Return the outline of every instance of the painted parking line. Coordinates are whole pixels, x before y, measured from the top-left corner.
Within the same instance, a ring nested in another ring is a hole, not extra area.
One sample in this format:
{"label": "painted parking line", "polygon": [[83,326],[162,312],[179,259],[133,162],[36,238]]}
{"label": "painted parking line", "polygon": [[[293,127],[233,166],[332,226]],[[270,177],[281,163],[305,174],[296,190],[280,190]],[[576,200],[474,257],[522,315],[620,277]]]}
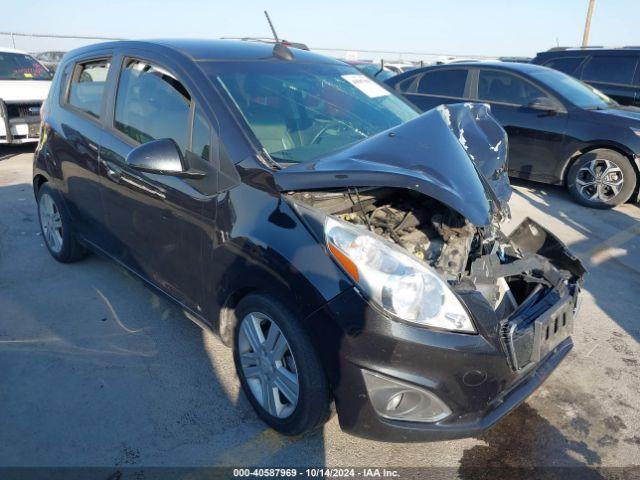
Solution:
{"label": "painted parking line", "polygon": [[221,456],[215,462],[216,465],[221,466],[236,465],[247,466],[258,465],[265,462],[268,458],[303,437],[287,437],[278,433],[273,430],[268,428],[259,433],[246,441],[230,448]]}
{"label": "painted parking line", "polygon": [[621,231],[604,241],[588,252],[589,262],[590,266],[596,266],[601,264],[606,261],[623,256],[627,254],[627,250],[620,247],[624,244],[640,235],[640,222],[636,222],[635,224]]}

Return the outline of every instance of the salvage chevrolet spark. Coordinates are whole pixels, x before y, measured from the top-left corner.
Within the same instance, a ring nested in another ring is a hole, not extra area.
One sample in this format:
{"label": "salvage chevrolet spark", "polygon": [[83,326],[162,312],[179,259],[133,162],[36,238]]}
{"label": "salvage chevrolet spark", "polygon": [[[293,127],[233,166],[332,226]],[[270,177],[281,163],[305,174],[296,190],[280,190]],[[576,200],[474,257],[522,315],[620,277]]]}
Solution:
{"label": "salvage chevrolet spark", "polygon": [[179,304],[189,316],[217,332],[233,350],[236,368],[244,393],[262,420],[284,434],[300,434],[326,422],[333,402],[342,428],[356,435],[393,441],[428,440],[471,436],[489,428],[532,393],[568,353],[584,268],[546,228],[528,219],[505,237],[497,224],[509,216],[508,201],[511,192],[505,168],[507,138],[484,104],[458,104],[431,110],[421,115],[393,92],[344,63],[283,45],[226,41],[137,41],[100,44],[69,53],[57,70],[43,112],[43,135],[35,155],[33,183],[43,235],[50,254],[62,263],[80,260],[88,250],[106,255]]}

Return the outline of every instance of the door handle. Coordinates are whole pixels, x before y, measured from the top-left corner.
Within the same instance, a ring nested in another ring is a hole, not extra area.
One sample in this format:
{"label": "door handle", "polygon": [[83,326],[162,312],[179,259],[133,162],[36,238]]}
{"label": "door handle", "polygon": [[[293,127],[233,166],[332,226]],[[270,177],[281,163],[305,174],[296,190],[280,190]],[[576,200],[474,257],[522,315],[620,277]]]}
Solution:
{"label": "door handle", "polygon": [[109,178],[117,183],[119,183],[122,178],[122,173],[113,169],[109,166],[107,164],[106,169],[106,174]]}
{"label": "door handle", "polygon": [[124,182],[132,186],[149,194],[157,197],[163,200],[166,198],[165,193],[161,191],[151,187],[145,185],[127,176],[123,176],[120,174],[118,174],[118,178],[120,182]]}
{"label": "door handle", "polygon": [[105,169],[106,176],[113,181],[119,184],[122,176],[122,170],[118,167],[113,167],[111,163],[103,159],[99,160],[103,165]]}

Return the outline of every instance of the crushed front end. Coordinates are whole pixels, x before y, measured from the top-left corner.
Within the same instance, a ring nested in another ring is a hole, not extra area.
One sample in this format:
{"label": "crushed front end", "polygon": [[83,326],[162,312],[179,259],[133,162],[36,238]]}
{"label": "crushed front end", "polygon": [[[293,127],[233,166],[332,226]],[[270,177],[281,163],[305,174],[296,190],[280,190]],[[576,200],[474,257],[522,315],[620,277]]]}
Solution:
{"label": "crushed front end", "polygon": [[[571,334],[585,268],[549,230],[527,218],[508,236],[502,233],[499,223],[509,217],[508,203],[510,188],[506,174],[506,136],[484,107],[468,104],[429,111],[414,125],[405,124],[394,131],[361,144],[341,161],[338,157],[289,171],[285,170],[279,179],[284,195],[355,283],[304,321],[313,336],[323,338],[321,355],[332,384],[341,427],[354,435],[390,441],[418,441],[468,437],[483,432],[527,398],[559,364],[572,347]],[[390,158],[408,154],[414,156],[441,153],[458,163],[404,162],[401,169]],[[443,151],[434,152],[434,146],[417,135],[429,127]],[[449,305],[448,309],[427,313],[432,303]],[[418,298],[420,314],[413,315],[414,297]]]}

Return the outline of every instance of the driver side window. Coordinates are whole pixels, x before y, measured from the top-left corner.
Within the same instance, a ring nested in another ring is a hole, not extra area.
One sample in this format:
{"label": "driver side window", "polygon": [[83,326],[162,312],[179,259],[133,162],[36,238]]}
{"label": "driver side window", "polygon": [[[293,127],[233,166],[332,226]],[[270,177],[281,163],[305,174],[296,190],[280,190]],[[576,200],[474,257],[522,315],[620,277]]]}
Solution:
{"label": "driver side window", "polygon": [[478,81],[478,99],[482,101],[505,103],[521,106],[525,106],[537,98],[544,97],[548,97],[545,93],[530,83],[519,77],[506,72],[487,70],[480,70]]}
{"label": "driver side window", "polygon": [[184,154],[188,145],[191,98],[185,87],[169,72],[162,68],[140,60],[129,59],[125,61],[118,85],[115,110],[115,128],[139,143],[165,138],[173,139]]}

